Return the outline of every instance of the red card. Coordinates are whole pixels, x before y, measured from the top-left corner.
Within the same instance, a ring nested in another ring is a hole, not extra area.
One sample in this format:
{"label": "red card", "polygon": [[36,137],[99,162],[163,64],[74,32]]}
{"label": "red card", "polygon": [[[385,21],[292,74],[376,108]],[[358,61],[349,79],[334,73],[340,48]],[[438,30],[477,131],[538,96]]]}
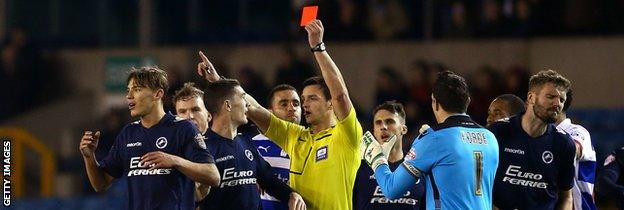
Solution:
{"label": "red card", "polygon": [[318,10],[318,6],[307,6],[303,8],[300,24],[300,26],[304,26],[310,22],[316,19]]}

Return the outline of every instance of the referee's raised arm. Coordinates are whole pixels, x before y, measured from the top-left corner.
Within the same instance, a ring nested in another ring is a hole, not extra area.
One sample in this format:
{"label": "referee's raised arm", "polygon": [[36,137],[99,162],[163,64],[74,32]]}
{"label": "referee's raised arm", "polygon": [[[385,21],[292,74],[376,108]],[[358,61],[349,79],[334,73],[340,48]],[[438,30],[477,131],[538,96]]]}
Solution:
{"label": "referee's raised arm", "polygon": [[352,107],[352,103],[349,97],[348,91],[342,75],[340,71],[325,49],[325,45],[323,41],[324,28],[320,20],[313,20],[304,27],[308,34],[308,40],[317,62],[321,70],[322,76],[328,87],[331,97],[332,106],[335,114],[339,121],[345,119],[348,115]]}

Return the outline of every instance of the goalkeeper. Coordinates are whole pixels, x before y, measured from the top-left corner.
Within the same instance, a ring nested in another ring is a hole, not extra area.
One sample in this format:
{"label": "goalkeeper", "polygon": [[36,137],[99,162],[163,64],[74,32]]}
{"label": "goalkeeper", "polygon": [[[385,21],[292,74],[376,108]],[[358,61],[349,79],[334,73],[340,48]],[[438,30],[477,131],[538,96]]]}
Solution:
{"label": "goalkeeper", "polygon": [[403,163],[393,173],[389,168],[387,158],[381,146],[377,141],[368,139],[364,136],[363,144],[366,148],[364,152],[364,158],[371,167],[375,173],[375,177],[385,196],[391,199],[399,197],[415,184],[422,175],[426,185],[426,201],[427,209],[492,209],[492,189],[498,162],[498,142],[491,132],[474,122],[466,113],[467,107],[470,101],[467,84],[463,78],[449,71],[438,73],[437,79],[434,84],[432,96],[432,106],[438,125],[425,129],[421,129],[421,133],[414,142]]}

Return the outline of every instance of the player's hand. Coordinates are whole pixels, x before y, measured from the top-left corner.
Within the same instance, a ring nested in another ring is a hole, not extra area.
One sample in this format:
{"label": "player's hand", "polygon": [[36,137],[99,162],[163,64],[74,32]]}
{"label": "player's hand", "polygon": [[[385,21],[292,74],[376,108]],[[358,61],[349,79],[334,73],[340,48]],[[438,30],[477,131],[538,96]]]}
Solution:
{"label": "player's hand", "polygon": [[426,130],[430,128],[431,127],[427,124],[423,124],[419,130],[419,134],[423,134]]}
{"label": "player's hand", "polygon": [[310,46],[310,48],[314,48],[318,44],[323,42],[323,38],[324,30],[323,26],[320,20],[313,20],[306,25],[305,28],[308,34],[308,39]]}
{"label": "player's hand", "polygon": [[146,154],[141,157],[141,159],[140,163],[149,167],[152,169],[167,168],[171,168],[175,167],[179,165],[178,157],[174,155],[168,154],[164,152],[160,151],[154,151]]}
{"label": "player's hand", "polygon": [[93,158],[96,149],[99,141],[100,135],[100,131],[96,131],[94,134],[92,131],[85,131],[81,139],[79,149],[84,158]]}
{"label": "player's hand", "polygon": [[290,198],[288,202],[289,210],[306,210],[307,208],[305,203],[303,199],[298,193],[294,192],[293,191],[290,195]]}
{"label": "player's hand", "polygon": [[377,141],[373,135],[368,130],[362,137],[362,147],[364,147],[363,158],[370,167],[374,172],[378,166],[382,164],[387,164],[387,156],[384,152],[383,148]]}
{"label": "player's hand", "polygon": [[211,187],[207,185],[202,184],[198,182],[195,182],[195,189],[194,194],[195,202],[199,202],[201,201],[209,194]]}
{"label": "player's hand", "polygon": [[197,70],[198,75],[202,76],[205,79],[210,82],[214,82],[219,80],[221,78],[220,77],[213,65],[204,54],[202,51],[199,51],[199,55],[202,60],[202,62],[198,63]]}

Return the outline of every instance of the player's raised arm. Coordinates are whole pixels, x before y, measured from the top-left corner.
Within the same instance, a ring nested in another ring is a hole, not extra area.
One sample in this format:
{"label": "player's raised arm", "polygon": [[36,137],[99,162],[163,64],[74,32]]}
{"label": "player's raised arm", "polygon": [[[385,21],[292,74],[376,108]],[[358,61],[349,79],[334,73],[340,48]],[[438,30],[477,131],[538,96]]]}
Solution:
{"label": "player's raised arm", "polygon": [[79,148],[84,160],[86,170],[90,183],[96,192],[101,192],[106,190],[111,184],[114,178],[106,173],[106,172],[97,165],[96,158],[94,153],[97,147],[99,141],[100,133],[99,131],[94,133],[91,131],[85,131],[85,132],[81,139]]}
{"label": "player's raised arm", "polygon": [[[262,132],[266,132],[269,126],[271,113],[265,108],[260,105],[253,97],[248,94],[247,93],[245,97],[249,106],[246,114],[258,127]],[[200,51],[199,55],[203,62],[198,63],[197,73],[205,79],[210,82],[219,81],[221,78],[213,65],[205,55],[204,53]]]}
{"label": "player's raised arm", "polygon": [[321,70],[322,76],[326,83],[329,89],[331,97],[331,100],[335,115],[337,116],[338,120],[342,120],[347,117],[352,107],[352,103],[349,96],[343,77],[340,71],[325,49],[323,41],[324,28],[320,20],[313,20],[304,27],[308,34],[308,40],[318,64]]}

